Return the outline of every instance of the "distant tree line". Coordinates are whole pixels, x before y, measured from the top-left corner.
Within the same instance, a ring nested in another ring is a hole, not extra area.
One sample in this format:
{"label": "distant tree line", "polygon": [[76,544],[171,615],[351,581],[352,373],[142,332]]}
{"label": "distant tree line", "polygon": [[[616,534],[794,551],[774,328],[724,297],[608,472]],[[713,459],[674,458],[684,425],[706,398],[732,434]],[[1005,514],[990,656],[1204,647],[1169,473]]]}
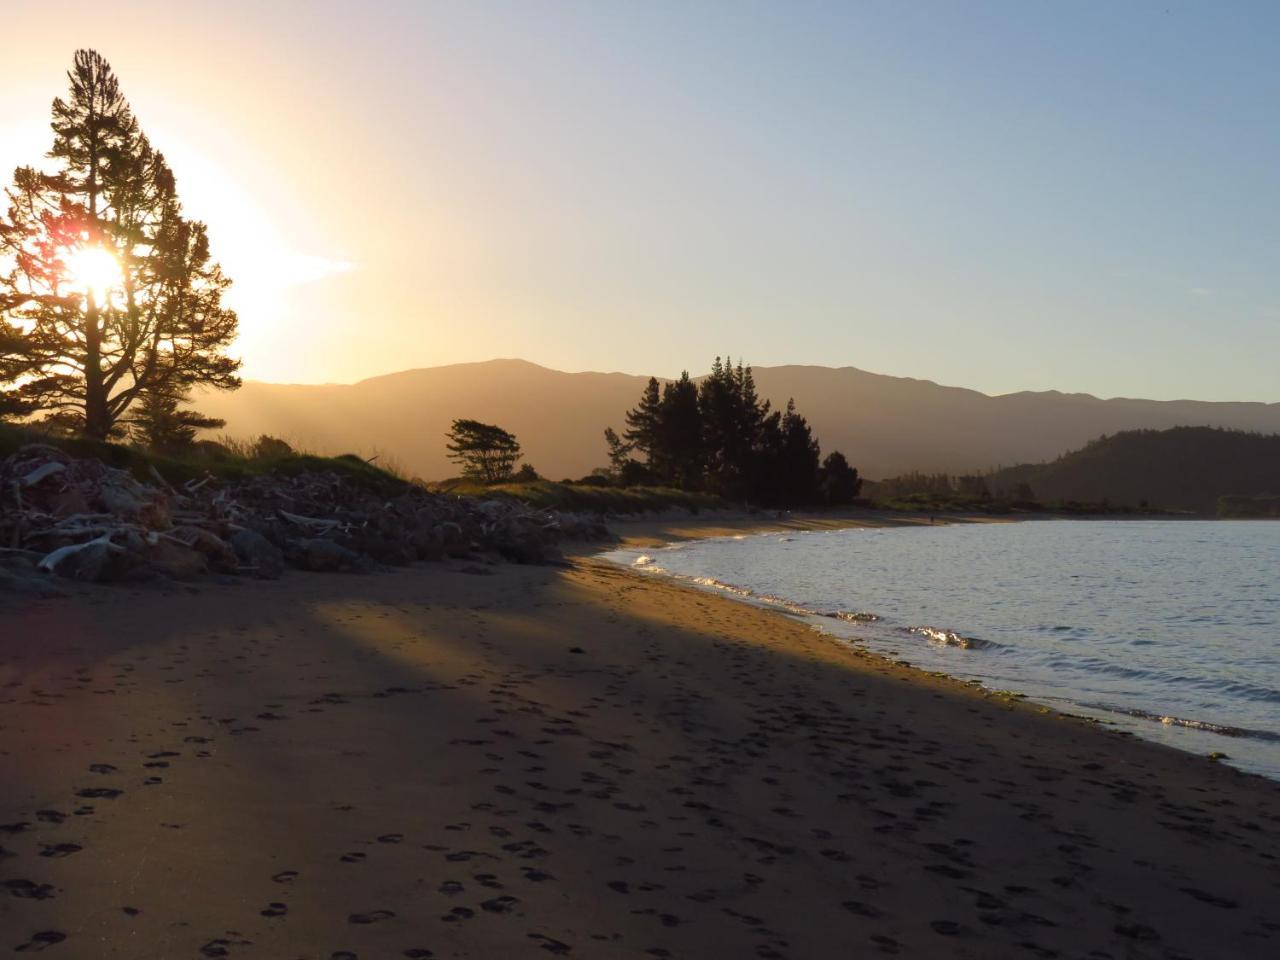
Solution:
{"label": "distant tree line", "polygon": [[914,496],[954,497],[979,501],[998,499],[1020,502],[1029,502],[1035,499],[1034,491],[1026,481],[1012,481],[1006,484],[992,483],[993,475],[986,476],[975,474],[953,475],[946,473],[926,473],[914,471],[874,483],[874,496],[881,500],[891,500]]}
{"label": "distant tree line", "polygon": [[757,395],[751,368],[739,362],[736,366],[717,357],[708,376],[696,384],[685,371],[678,380],[663,384],[651,377],[635,408],[625,414],[626,430],[620,435],[611,427],[604,431],[610,463],[607,474],[615,482],[626,485],[662,485],[690,491],[705,491],[728,499],[770,506],[843,505],[857,498],[862,481],[842,453],[835,451],[822,459],[819,443],[792,400],[781,412]]}

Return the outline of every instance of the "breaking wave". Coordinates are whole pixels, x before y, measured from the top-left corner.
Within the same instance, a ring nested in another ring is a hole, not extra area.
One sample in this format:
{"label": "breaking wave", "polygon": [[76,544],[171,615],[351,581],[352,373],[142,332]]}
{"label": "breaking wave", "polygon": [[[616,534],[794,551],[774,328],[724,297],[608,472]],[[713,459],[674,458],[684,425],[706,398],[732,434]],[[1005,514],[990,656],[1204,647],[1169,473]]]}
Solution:
{"label": "breaking wave", "polygon": [[932,645],[946,647],[952,647],[967,650],[981,650],[995,648],[999,644],[978,638],[965,636],[954,631],[928,626],[909,626],[903,632],[923,637]]}

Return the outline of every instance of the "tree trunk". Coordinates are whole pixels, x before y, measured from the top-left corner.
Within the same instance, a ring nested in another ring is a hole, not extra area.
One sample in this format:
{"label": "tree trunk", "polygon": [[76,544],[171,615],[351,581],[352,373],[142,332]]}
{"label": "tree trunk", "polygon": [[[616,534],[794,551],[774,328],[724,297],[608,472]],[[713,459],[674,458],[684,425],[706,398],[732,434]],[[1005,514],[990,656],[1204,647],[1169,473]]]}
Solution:
{"label": "tree trunk", "polygon": [[[85,312],[85,434],[96,439],[105,439],[112,426],[107,403],[107,388],[101,368],[101,328],[99,322],[99,311],[94,292],[89,289],[86,293]],[[98,75],[94,72],[89,88],[90,119],[89,167],[86,185],[89,198],[89,213],[92,239],[97,240],[100,229],[98,221],[98,129],[96,113],[93,108],[96,103]]]}
{"label": "tree trunk", "polygon": [[85,418],[84,431],[87,436],[97,439],[106,439],[112,425],[107,402],[107,389],[101,368],[101,331],[98,319],[98,310],[92,291],[87,296],[85,334]]}

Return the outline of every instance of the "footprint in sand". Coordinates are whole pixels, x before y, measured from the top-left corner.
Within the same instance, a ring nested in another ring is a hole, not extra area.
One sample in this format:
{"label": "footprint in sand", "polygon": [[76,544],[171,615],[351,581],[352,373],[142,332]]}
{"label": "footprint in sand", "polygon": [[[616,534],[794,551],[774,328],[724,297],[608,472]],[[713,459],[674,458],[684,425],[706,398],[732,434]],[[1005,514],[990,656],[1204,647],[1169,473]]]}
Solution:
{"label": "footprint in sand", "polygon": [[395,917],[395,913],[388,910],[376,910],[365,913],[355,913],[348,916],[348,922],[352,924],[365,925],[376,923]]}
{"label": "footprint in sand", "polygon": [[54,898],[54,888],[49,884],[38,883],[25,879],[11,879],[0,883],[0,888],[7,889],[14,898],[42,900]]}
{"label": "footprint in sand", "polygon": [[569,953],[571,949],[570,945],[545,935],[536,933],[529,933],[529,938],[539,942],[541,948],[555,955],[564,955]]}
{"label": "footprint in sand", "polygon": [[483,910],[490,913],[502,914],[512,912],[519,902],[516,897],[505,895],[482,902],[480,905]]}
{"label": "footprint in sand", "polygon": [[55,844],[43,844],[40,853],[42,857],[59,858],[69,856],[82,850],[83,849],[80,845],[72,843],[59,843]]}
{"label": "footprint in sand", "polygon": [[288,913],[288,909],[287,905],[281,902],[270,902],[267,907],[260,911],[261,916],[269,918],[276,918],[284,916]]}
{"label": "footprint in sand", "polygon": [[229,956],[231,946],[252,946],[251,941],[241,939],[215,938],[204,945],[199,949],[200,955],[211,958],[220,958]]}
{"label": "footprint in sand", "polygon": [[62,931],[48,930],[35,933],[26,943],[14,947],[14,952],[33,952],[40,951],[66,940],[67,936]]}

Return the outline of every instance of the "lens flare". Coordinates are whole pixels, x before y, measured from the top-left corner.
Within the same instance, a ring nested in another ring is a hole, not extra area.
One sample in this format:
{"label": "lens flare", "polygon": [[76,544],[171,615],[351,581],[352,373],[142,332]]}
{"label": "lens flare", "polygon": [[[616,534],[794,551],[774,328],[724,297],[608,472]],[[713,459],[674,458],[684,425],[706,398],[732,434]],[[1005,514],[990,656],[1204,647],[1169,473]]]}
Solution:
{"label": "lens flare", "polygon": [[87,295],[91,293],[99,304],[105,302],[113,289],[122,285],[123,277],[119,262],[110,252],[101,246],[85,245],[68,251],[63,258],[65,267],[64,282],[73,289]]}

